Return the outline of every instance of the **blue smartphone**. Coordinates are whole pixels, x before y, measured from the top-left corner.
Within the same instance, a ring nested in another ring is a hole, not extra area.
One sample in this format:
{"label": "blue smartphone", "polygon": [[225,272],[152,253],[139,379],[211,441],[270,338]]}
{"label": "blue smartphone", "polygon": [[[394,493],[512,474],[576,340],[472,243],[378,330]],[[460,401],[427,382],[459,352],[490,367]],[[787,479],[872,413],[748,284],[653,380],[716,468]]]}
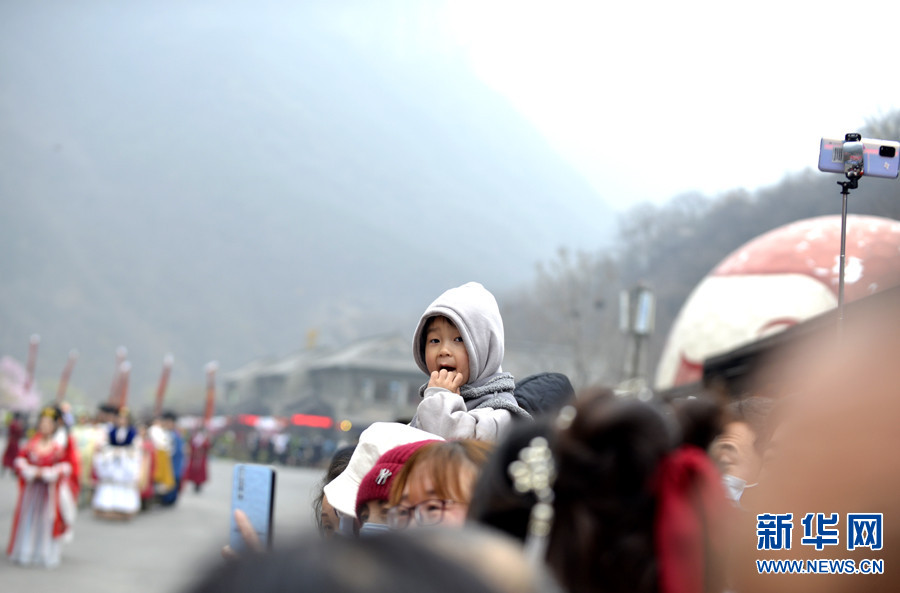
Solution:
{"label": "blue smartphone", "polygon": [[234,517],[234,511],[239,508],[246,514],[259,538],[267,550],[272,545],[276,476],[274,467],[258,464],[239,463],[234,466],[231,503],[229,546],[237,552],[245,551],[247,547],[237,527]]}

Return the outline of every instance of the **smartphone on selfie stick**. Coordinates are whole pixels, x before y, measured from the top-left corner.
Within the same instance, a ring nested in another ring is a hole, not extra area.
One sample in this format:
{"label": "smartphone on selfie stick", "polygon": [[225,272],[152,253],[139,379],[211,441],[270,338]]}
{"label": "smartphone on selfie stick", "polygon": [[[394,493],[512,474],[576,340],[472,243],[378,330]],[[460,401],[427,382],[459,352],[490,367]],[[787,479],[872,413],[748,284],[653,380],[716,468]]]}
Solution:
{"label": "smartphone on selfie stick", "polygon": [[247,550],[247,546],[237,526],[233,512],[238,508],[246,514],[265,549],[271,549],[272,544],[276,477],[275,467],[259,464],[239,463],[234,466],[231,501],[229,546],[236,552],[240,553]]}

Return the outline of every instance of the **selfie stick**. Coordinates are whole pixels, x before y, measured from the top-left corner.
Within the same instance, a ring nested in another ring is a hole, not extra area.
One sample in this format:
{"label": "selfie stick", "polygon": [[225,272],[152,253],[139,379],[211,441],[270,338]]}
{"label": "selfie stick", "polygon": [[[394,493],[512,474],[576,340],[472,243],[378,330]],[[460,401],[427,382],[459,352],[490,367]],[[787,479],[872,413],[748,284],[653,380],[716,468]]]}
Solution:
{"label": "selfie stick", "polygon": [[844,318],[844,279],[845,267],[847,214],[849,193],[850,189],[857,189],[860,176],[863,174],[863,158],[862,145],[855,146],[851,149],[847,143],[858,143],[862,137],[858,134],[849,132],[845,137],[845,148],[844,152],[845,174],[847,181],[837,182],[842,188],[842,209],[841,240],[839,266],[839,279],[838,328],[840,333]]}
{"label": "selfie stick", "polygon": [[839,323],[842,323],[844,316],[844,279],[846,247],[847,208],[850,189],[857,189],[859,177],[855,175],[851,177],[851,174],[856,172],[847,172],[848,181],[838,182],[842,189],[842,213],[841,236],[841,241],[839,265]]}

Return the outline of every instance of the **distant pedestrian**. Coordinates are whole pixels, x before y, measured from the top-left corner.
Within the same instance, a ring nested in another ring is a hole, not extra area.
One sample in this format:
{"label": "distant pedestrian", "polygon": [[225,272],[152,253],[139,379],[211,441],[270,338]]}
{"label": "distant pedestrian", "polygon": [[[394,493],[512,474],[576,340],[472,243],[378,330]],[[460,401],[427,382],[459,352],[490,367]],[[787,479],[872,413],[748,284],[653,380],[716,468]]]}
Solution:
{"label": "distant pedestrian", "polygon": [[169,436],[171,445],[170,454],[172,473],[175,483],[174,488],[159,497],[161,506],[171,506],[176,503],[182,483],[184,470],[184,441],[177,427],[177,417],[174,412],[169,411],[164,413],[162,417],[162,427]]}
{"label": "distant pedestrian", "polygon": [[163,427],[162,418],[156,418],[146,431],[153,444],[154,457],[153,470],[153,485],[155,500],[159,501],[176,487],[176,482],[172,462],[172,454],[174,443],[171,433]]}
{"label": "distant pedestrian", "polygon": [[110,430],[107,445],[95,451],[93,459],[95,475],[97,479],[92,505],[96,516],[107,519],[120,520],[131,519],[140,509],[140,487],[142,450],[137,439],[137,430],[131,421],[130,414],[126,408],[122,408],[119,412],[116,425]]}
{"label": "distant pedestrian", "polygon": [[195,492],[200,492],[208,477],[208,456],[210,448],[210,439],[208,433],[205,429],[199,428],[191,438],[189,442],[190,447],[187,465],[185,470],[184,481],[193,483]]}
{"label": "distant pedestrian", "polygon": [[24,415],[19,412],[13,412],[10,418],[7,429],[7,441],[2,460],[2,468],[0,468],[0,475],[5,474],[7,470],[13,470],[13,462],[18,454],[21,439],[25,436],[25,422]]}
{"label": "distant pedestrian", "polygon": [[141,511],[146,511],[152,506],[155,496],[154,480],[156,465],[156,453],[154,443],[149,434],[148,422],[141,422],[137,425],[139,444],[141,451],[141,463],[139,484],[140,502]]}
{"label": "distant pedestrian", "polygon": [[288,448],[290,443],[290,435],[286,433],[280,432],[272,436],[271,441],[274,460],[283,465],[287,463]]}

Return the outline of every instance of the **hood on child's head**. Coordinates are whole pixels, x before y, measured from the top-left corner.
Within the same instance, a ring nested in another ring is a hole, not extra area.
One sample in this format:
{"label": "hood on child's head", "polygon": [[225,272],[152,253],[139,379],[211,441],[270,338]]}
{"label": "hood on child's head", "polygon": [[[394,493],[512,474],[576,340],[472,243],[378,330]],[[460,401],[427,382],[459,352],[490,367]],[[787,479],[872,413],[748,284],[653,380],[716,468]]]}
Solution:
{"label": "hood on child's head", "polygon": [[422,315],[413,337],[413,350],[414,358],[418,366],[424,373],[429,374],[424,356],[424,333],[429,319],[438,316],[446,317],[454,324],[461,335],[466,348],[469,360],[469,385],[477,386],[482,381],[501,371],[501,366],[504,355],[504,327],[497,302],[492,294],[479,283],[470,282],[461,286],[447,290],[431,303]]}

